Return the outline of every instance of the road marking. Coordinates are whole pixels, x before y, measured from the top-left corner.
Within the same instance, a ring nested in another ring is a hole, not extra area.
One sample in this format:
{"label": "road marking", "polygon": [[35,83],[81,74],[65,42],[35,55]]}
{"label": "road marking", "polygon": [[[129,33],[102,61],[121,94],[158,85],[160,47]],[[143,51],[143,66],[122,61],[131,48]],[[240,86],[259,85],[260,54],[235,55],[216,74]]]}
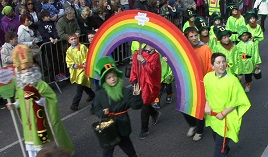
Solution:
{"label": "road marking", "polygon": [[[61,121],[63,121],[71,117],[76,115],[81,112],[89,108],[90,105],[88,105],[83,108],[77,111],[66,116],[61,119]],[[19,140],[16,141],[0,149],[0,153],[3,152],[8,149],[18,144],[19,144]],[[22,138],[22,141],[24,141],[24,138]]]}

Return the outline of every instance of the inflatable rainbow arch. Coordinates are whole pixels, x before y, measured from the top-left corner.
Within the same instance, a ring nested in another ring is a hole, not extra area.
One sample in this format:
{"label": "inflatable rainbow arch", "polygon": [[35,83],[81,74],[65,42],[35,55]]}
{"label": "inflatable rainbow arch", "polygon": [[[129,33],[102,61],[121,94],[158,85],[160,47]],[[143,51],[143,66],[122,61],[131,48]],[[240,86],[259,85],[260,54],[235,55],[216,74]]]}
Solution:
{"label": "inflatable rainbow arch", "polygon": [[86,66],[86,75],[93,78],[98,78],[96,73],[94,71],[94,66],[99,59],[104,56],[110,55],[114,50],[117,47],[121,44],[126,42],[135,40],[144,43],[146,43],[156,48],[161,54],[169,59],[169,64],[173,72],[175,79],[177,94],[177,105],[176,109],[199,119],[203,119],[204,112],[205,98],[204,86],[202,81],[203,79],[198,60],[192,47],[188,41],[176,26],[166,19],[156,14],[145,11],[137,10],[129,10],[113,16],[102,25],[96,34],[89,48]]}

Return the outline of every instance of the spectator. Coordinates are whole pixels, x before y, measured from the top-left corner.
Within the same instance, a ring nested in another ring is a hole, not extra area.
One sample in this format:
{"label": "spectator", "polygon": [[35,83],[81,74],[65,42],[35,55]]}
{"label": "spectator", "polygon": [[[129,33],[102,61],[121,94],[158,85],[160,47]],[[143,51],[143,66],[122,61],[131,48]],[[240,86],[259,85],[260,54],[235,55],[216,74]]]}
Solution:
{"label": "spectator", "polygon": [[184,3],[185,2],[183,2],[180,0],[176,0],[174,6],[175,4],[176,14],[174,17],[174,23],[178,28],[182,29],[183,16],[184,16],[187,9],[187,8]]}
{"label": "spectator", "polygon": [[50,19],[53,21],[57,21],[58,17],[59,11],[56,7],[55,9],[55,6],[48,2],[50,1],[46,0],[42,0],[42,11],[46,10],[49,11],[50,15]]}
{"label": "spectator", "polygon": [[64,10],[62,4],[59,0],[49,0],[49,3],[53,5],[57,10],[59,10],[58,18],[62,17],[64,14]]}
{"label": "spectator", "polygon": [[92,30],[92,25],[91,10],[90,11],[89,7],[86,6],[86,7],[83,8],[82,13],[81,15],[78,15],[78,23],[81,30],[81,34],[87,34],[87,31]]}
{"label": "spectator", "polygon": [[82,11],[85,7],[89,7],[87,6],[86,5],[86,0],[79,0],[78,3],[79,8],[77,9],[78,15],[81,15]]}
{"label": "spectator", "polygon": [[98,10],[97,14],[94,14],[92,18],[92,23],[93,29],[97,29],[109,18],[109,14],[107,14],[107,10],[105,6],[101,5],[98,6]]}
{"label": "spectator", "polygon": [[50,20],[50,12],[46,10],[43,11],[39,13],[39,18],[41,19],[38,27],[38,30],[42,37],[44,43],[45,42],[49,42],[49,41],[55,44],[57,41],[57,32],[54,22]]}
{"label": "spectator", "polygon": [[11,6],[14,11],[16,7],[19,3],[19,0],[12,0],[11,4],[9,5]]}
{"label": "spectator", "polygon": [[30,47],[33,53],[34,57],[38,57],[38,56],[40,53],[39,46],[37,44],[42,41],[41,37],[42,36],[38,37],[37,36],[34,32],[29,26],[30,26],[31,15],[29,14],[23,14],[20,19],[21,23],[18,30],[18,43],[26,45]]}
{"label": "spectator", "polygon": [[2,46],[1,51],[1,58],[3,67],[8,66],[13,64],[12,55],[12,51],[14,48],[18,43],[17,34],[15,32],[9,31],[11,32],[7,32],[5,36],[5,41],[6,41],[4,45]]}
{"label": "spectator", "polygon": [[135,0],[135,2],[133,6],[133,9],[140,10],[149,11],[148,1],[146,0]]}
{"label": "spectator", "polygon": [[78,17],[77,8],[75,6],[74,1],[76,0],[67,0],[63,5],[64,10],[65,10],[70,7],[74,10],[75,15],[76,19]]}
{"label": "spectator", "polygon": [[14,13],[14,12],[11,6],[5,6],[7,7],[3,8],[2,13],[4,16],[1,21],[6,23],[8,26],[7,28],[9,29],[6,31],[11,31],[18,32],[18,28],[20,25],[20,23],[18,15]]}
{"label": "spectator", "polygon": [[129,6],[129,1],[127,0],[120,0],[120,3],[124,11],[125,10],[129,10],[130,9]]}
{"label": "spectator", "polygon": [[68,40],[69,35],[75,33],[79,36],[81,31],[76,18],[75,17],[75,11],[70,7],[69,7],[65,9],[65,15],[59,19],[56,25],[57,32],[60,39],[67,40]]}
{"label": "spectator", "polygon": [[32,0],[26,0],[26,7],[27,13],[31,14],[33,21],[33,23],[37,23],[38,21],[38,17],[36,9],[35,11],[34,1]]}

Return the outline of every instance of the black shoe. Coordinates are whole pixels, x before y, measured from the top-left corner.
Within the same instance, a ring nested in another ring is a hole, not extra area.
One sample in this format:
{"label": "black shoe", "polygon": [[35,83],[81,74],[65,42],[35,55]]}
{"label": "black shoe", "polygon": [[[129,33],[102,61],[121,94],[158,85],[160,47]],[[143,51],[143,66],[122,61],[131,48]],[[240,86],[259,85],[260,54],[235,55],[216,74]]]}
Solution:
{"label": "black shoe", "polygon": [[76,111],[78,110],[78,106],[72,105],[70,107],[71,110]]}
{"label": "black shoe", "polygon": [[157,111],[157,114],[154,116],[152,116],[152,124],[155,125],[158,123],[159,119],[160,115],[161,117],[161,112]]}
{"label": "black shoe", "polygon": [[148,136],[150,132],[149,131],[145,132],[147,131],[141,131],[141,133],[139,135],[139,139],[144,139]]}

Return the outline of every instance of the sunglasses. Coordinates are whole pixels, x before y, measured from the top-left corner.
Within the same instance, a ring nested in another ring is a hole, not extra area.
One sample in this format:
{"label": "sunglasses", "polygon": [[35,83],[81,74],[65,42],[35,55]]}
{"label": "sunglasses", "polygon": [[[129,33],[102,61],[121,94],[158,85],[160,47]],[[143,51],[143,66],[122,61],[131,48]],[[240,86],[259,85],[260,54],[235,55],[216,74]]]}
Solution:
{"label": "sunglasses", "polygon": [[33,5],[33,3],[29,3],[26,5]]}

